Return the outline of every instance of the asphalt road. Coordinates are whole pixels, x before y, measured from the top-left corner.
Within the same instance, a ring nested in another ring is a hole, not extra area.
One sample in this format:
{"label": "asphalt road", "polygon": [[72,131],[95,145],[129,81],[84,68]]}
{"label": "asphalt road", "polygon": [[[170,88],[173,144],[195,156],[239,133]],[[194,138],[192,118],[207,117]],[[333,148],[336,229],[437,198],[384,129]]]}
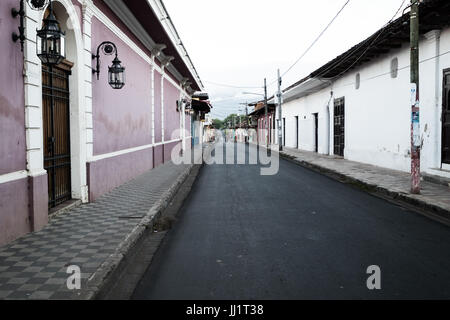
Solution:
{"label": "asphalt road", "polygon": [[[182,208],[180,219],[167,236],[133,295],[134,299],[327,299],[423,299],[450,298],[450,228],[410,211],[287,161],[280,159],[280,172],[274,176],[261,176],[258,165],[218,165],[206,166],[202,169],[189,197]],[[375,264],[381,268],[381,290],[368,290],[366,283],[368,277],[367,268]]]}

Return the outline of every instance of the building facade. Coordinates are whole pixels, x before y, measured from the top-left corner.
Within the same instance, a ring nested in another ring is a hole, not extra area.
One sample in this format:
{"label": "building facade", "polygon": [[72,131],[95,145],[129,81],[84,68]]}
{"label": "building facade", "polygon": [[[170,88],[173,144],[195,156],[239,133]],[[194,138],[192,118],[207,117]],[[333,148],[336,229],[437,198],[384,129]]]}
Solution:
{"label": "building facade", "polygon": [[[42,64],[36,53],[36,32],[42,25],[49,8],[34,11],[26,2],[24,6],[24,49],[22,53],[19,42],[11,41],[11,34],[18,31],[20,19],[11,17],[11,8],[19,8],[20,0],[2,0],[0,4],[0,24],[1,56],[9,59],[1,59],[0,94],[0,246],[28,233],[39,230],[47,224],[49,213],[71,200],[94,201],[114,188],[147,171],[171,159],[171,151],[178,142],[190,147],[191,135],[185,133],[191,126],[192,110],[187,110],[192,94],[203,89],[201,81],[170,19],[162,2],[138,0],[52,0],[53,11],[66,36],[66,59],[60,65],[50,68]],[[99,78],[93,74],[97,64],[92,56],[104,41],[110,41],[116,46],[119,59],[126,68],[125,86],[120,90],[114,90],[108,83],[108,68],[113,58],[101,49]]]}
{"label": "building facade", "polygon": [[275,110],[276,108],[274,103],[268,103],[267,110],[267,116],[266,113],[264,102],[259,102],[254,104],[255,105],[250,104],[250,106],[255,106],[254,111],[249,114],[255,126],[257,137],[251,140],[256,140],[259,145],[275,144]]}
{"label": "building facade", "polygon": [[[360,162],[407,172],[411,171],[411,108],[412,104],[410,76],[409,14],[407,13],[369,38],[312,73],[311,75],[286,89],[283,93],[282,117],[285,124],[284,142],[286,146]],[[443,177],[450,177],[450,118],[449,114],[450,58],[450,11],[448,2],[437,0],[432,0],[421,3],[420,78],[420,126],[422,143],[421,160],[422,172]]]}

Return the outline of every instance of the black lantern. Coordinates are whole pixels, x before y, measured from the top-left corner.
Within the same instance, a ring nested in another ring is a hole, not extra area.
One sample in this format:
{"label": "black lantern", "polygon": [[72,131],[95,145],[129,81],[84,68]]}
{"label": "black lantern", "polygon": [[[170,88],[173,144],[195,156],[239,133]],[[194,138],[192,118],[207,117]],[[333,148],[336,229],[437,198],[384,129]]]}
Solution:
{"label": "black lantern", "polygon": [[125,84],[125,67],[121,66],[121,62],[118,58],[117,48],[115,44],[109,41],[105,41],[98,46],[96,55],[92,55],[92,58],[97,60],[96,69],[93,69],[93,74],[97,74],[97,79],[99,79],[100,69],[100,48],[105,55],[110,55],[115,54],[115,57],[112,63],[111,67],[108,67],[108,81],[110,85],[113,89],[122,89]]}
{"label": "black lantern", "polygon": [[125,68],[121,65],[121,61],[116,57],[113,61],[113,62],[112,66],[108,68],[109,70],[109,83],[113,89],[122,89],[125,84]]}
{"label": "black lantern", "polygon": [[44,65],[52,66],[60,64],[65,58],[65,33],[61,30],[60,26],[53,13],[52,1],[51,3],[50,1],[49,14],[43,21],[44,24],[42,29],[37,31],[37,55]]}

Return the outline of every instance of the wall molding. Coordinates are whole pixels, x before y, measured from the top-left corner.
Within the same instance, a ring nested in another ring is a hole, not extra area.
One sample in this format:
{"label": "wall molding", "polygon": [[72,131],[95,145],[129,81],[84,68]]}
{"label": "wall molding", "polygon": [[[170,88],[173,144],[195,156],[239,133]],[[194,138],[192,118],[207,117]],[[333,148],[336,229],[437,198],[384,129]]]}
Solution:
{"label": "wall molding", "polygon": [[[131,39],[116,25],[97,7],[89,0],[89,6],[92,13],[92,16],[96,18],[111,31],[118,37],[147,63],[154,68],[154,70],[162,74],[162,68],[157,65],[153,60],[151,56],[148,55]],[[168,81],[173,85],[179,90],[183,92],[185,95],[190,96],[180,85],[170,77],[167,77]],[[79,3],[84,4],[86,0],[78,0]],[[150,50],[152,48],[147,48]],[[176,73],[180,74],[178,71]]]}
{"label": "wall molding", "polygon": [[111,158],[140,151],[150,149],[154,147],[160,146],[162,145],[169,144],[182,141],[180,140],[182,139],[173,139],[175,140],[161,142],[159,143],[151,144],[127,149],[123,149],[118,151],[104,154],[91,157],[92,158],[88,159],[88,163],[91,163],[106,159]]}

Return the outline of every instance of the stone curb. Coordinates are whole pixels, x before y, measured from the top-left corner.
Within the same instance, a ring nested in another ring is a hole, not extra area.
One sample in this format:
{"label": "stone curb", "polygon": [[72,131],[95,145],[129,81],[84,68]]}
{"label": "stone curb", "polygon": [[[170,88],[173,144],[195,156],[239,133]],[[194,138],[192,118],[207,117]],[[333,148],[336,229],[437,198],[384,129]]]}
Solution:
{"label": "stone curb", "polygon": [[280,156],[287,160],[325,175],[329,177],[344,183],[351,184],[369,193],[380,197],[386,200],[393,200],[404,204],[411,209],[411,205],[416,209],[421,209],[418,212],[430,218],[442,223],[450,226],[450,210],[417,198],[413,195],[387,189],[378,185],[369,183],[329,168],[324,167],[307,161],[298,159],[294,156],[281,152]]}
{"label": "stone curb", "polygon": [[125,260],[127,255],[145,234],[148,230],[152,230],[154,222],[158,219],[162,211],[167,207],[179,188],[187,178],[195,165],[190,165],[163,194],[159,200],[150,208],[148,212],[121,243],[117,249],[116,252],[109,256],[91,276],[88,280],[86,289],[82,290],[77,297],[77,299],[86,300],[96,299],[99,294],[108,286],[110,282],[114,281],[114,274],[120,270],[120,265]]}

